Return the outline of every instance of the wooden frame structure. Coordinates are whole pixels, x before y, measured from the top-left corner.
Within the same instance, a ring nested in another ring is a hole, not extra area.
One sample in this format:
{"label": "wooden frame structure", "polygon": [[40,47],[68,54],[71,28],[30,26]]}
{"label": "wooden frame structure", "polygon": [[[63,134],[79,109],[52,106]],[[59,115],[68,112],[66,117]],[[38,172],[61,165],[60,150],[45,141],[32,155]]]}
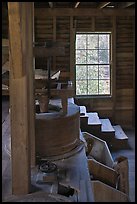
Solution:
{"label": "wooden frame structure", "polygon": [[[34,83],[33,62],[33,30],[33,19],[34,15],[33,10],[33,3],[29,2],[20,3],[18,2],[9,2],[8,5],[9,17],[10,55],[10,98],[11,120],[12,156],[12,184],[13,194],[25,194],[29,192],[30,188],[30,167],[35,165],[35,125],[34,94],[33,81]],[[112,110],[113,119],[117,121],[116,114],[116,110],[118,113],[120,108],[122,112],[128,111],[132,112],[132,108],[129,103],[123,107],[118,107],[117,97],[123,93],[124,97],[132,88],[116,90],[116,84],[117,80],[116,75],[116,59],[122,57],[130,57],[134,56],[135,50],[127,52],[128,53],[120,52],[116,53],[116,49],[115,40],[117,40],[117,36],[116,25],[119,21],[123,27],[120,36],[121,34],[120,43],[124,42],[122,36],[126,34],[127,31],[123,30],[128,28],[127,24],[122,23],[126,21],[122,18],[125,14],[125,9],[117,9],[113,10],[102,7],[104,9],[75,9],[77,8],[69,9],[50,9],[54,6],[49,2],[50,7],[45,12],[45,8],[40,9],[36,9],[35,15],[36,19],[40,13],[42,19],[50,17],[53,17],[53,41],[58,40],[57,31],[58,16],[63,17],[70,17],[69,23],[70,36],[69,34],[70,44],[70,70],[69,75],[71,80],[74,82],[74,55],[73,53],[75,48],[74,44],[76,28],[76,17],[83,17],[90,16],[91,22],[89,30],[96,31],[96,18],[108,17],[112,17],[112,26],[111,26],[114,38],[113,39],[114,50],[113,57],[113,64],[114,84],[113,88],[114,93],[113,102],[108,101],[108,107],[101,108],[103,112]],[[135,11],[126,8],[126,17],[130,18],[135,15]],[[56,59],[54,56],[53,61],[53,67],[56,68]],[[93,105],[93,98],[90,101],[90,106]],[[99,111],[100,101],[96,105]],[[133,83],[133,91],[136,89]],[[120,99],[122,104],[124,99]],[[135,72],[135,63],[134,68],[133,72]],[[131,6],[129,4],[125,7]],[[133,118],[134,116],[134,110],[133,112]],[[125,116],[121,116],[121,118]]]}
{"label": "wooden frame structure", "polygon": [[[125,9],[117,9],[113,10],[108,8],[107,9],[103,8],[105,9],[87,9],[89,8],[85,9],[79,8],[80,9],[70,8],[66,8],[60,9],[62,8],[54,9],[54,10],[50,8],[46,8],[46,12],[45,13],[45,8],[37,8],[36,13],[35,11],[35,16],[38,16],[39,14],[39,10],[41,13],[41,15],[43,19],[46,15],[47,17],[50,16],[70,16],[68,17],[73,16],[73,17],[76,16],[81,16],[79,17],[84,16],[121,16],[125,15]],[[126,9],[126,15],[129,16],[133,16],[135,15],[135,11],[134,11],[130,9]]]}
{"label": "wooden frame structure", "polygon": [[34,95],[33,80],[34,82],[33,63],[33,3],[29,2],[8,2],[9,31],[10,69],[10,106],[11,128],[11,147],[12,169],[12,193],[16,195],[25,194],[29,193],[30,189],[31,177],[31,165],[35,165],[35,124]]}

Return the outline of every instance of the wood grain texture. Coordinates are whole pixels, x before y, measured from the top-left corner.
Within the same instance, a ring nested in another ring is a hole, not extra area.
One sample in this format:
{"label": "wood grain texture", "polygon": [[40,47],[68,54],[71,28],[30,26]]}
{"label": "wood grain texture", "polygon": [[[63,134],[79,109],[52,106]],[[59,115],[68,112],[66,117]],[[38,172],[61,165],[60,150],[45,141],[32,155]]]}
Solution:
{"label": "wood grain texture", "polygon": [[[113,43],[112,52],[114,51],[116,53],[113,57],[112,70],[113,78],[113,96],[109,98],[95,98],[79,99],[80,105],[88,104],[88,111],[97,111],[101,117],[108,117],[112,119],[112,122],[117,123],[122,126],[130,126],[134,125],[134,113],[133,109],[134,105],[134,96],[135,94],[133,90],[135,90],[134,86],[135,76],[135,60],[134,41],[135,31],[134,20],[135,22],[134,14],[135,16],[134,10],[126,9],[119,9],[112,12],[112,9],[101,9],[100,11],[95,9],[82,9],[78,10],[74,9],[54,9],[54,10],[42,8],[35,8],[35,40],[40,42],[55,39],[56,34],[56,40],[62,42],[65,47],[65,51],[66,55],[64,56],[54,58],[53,68],[60,68],[61,72],[67,72],[68,76],[63,78],[63,80],[70,80],[70,76],[75,77],[70,73],[76,72],[71,67],[72,59],[75,55],[70,47],[72,47],[72,43],[70,42],[72,37],[71,30],[72,32],[71,25],[76,23],[76,31],[82,32],[103,31],[112,31],[112,39]],[[45,57],[40,59],[36,59],[36,67],[46,69],[46,61]],[[131,97],[128,91],[124,97],[123,94],[123,90],[128,90],[130,89],[133,96]],[[117,117],[117,108],[122,114],[120,118]],[[2,23],[8,25],[5,18],[4,18]],[[125,117],[122,110],[123,106],[124,107],[125,113]],[[125,122],[124,117],[128,118],[127,122]],[[56,20],[56,27],[55,24],[55,18]]]}
{"label": "wood grain texture", "polygon": [[90,174],[93,176],[93,179],[101,181],[104,183],[105,183],[115,188],[116,188],[119,180],[119,174],[114,169],[102,164],[102,163],[99,162],[94,159],[88,159],[88,165]]}
{"label": "wood grain texture", "polygon": [[[34,109],[33,101],[34,103],[33,82],[33,68],[32,37],[32,8],[33,4],[28,2],[29,3],[20,3],[16,2],[12,3],[8,2],[9,20],[9,30],[10,38],[9,36],[10,48],[10,93],[11,127],[11,144],[12,166],[12,190],[13,194],[27,194],[30,190],[30,169],[31,155],[30,151],[33,149],[33,144],[29,142],[32,136],[34,141]],[[22,182],[18,181],[23,178]],[[30,25],[28,20],[28,19],[30,20]]]}
{"label": "wood grain texture", "polygon": [[[9,199],[9,196],[11,196],[11,170],[9,157],[5,153],[4,148],[5,144],[7,144],[9,143],[10,133],[9,128],[10,130],[9,116],[6,118],[8,114],[7,109],[8,111],[9,105],[9,104],[7,100],[2,99],[2,109],[3,115],[2,113],[3,118],[2,133],[2,157],[4,165],[3,167],[2,165],[3,170],[2,185],[2,197],[3,201]],[[128,158],[129,166],[129,196],[131,201],[134,202],[135,200],[135,134],[133,129],[131,130],[124,130],[127,136],[128,136],[128,140],[129,148],[127,149],[122,149],[122,151],[120,145],[119,148],[111,153],[114,159],[119,156],[122,155],[126,156]],[[78,164],[80,164],[82,159],[81,154],[77,163]],[[72,174],[68,174],[68,181],[70,181],[71,175]],[[74,173],[74,177],[77,178],[77,176],[78,174],[73,171]],[[70,162],[67,159],[66,162],[69,167]],[[85,165],[81,165],[82,168],[85,168]],[[73,178],[73,183],[75,183],[76,179],[74,179]],[[79,166],[76,167],[79,169]],[[91,186],[88,188],[91,189]],[[64,161],[60,162],[63,163],[63,162]],[[103,153],[102,156],[104,155]],[[88,186],[88,181],[87,184]]]}
{"label": "wood grain texture", "polygon": [[[22,26],[20,10],[22,9],[22,4],[18,4],[16,3],[10,4],[9,2],[8,6],[9,18],[9,30],[10,42],[9,40],[10,46],[9,45],[10,53],[10,57],[11,71],[14,79],[15,78],[19,78],[23,76],[25,72],[23,61],[22,48],[23,50],[21,37],[22,35]],[[16,39],[15,37],[16,35]],[[14,70],[13,68],[14,66]]]}
{"label": "wood grain texture", "polygon": [[[45,13],[45,8],[41,9],[43,8],[37,8],[36,12],[35,13],[36,18],[39,14],[40,12],[41,14],[41,18],[45,18],[47,15],[47,17],[50,16],[121,16],[125,15],[125,9],[117,9],[112,11],[112,9],[106,9],[108,10],[104,9],[100,10],[96,9],[67,9],[69,8],[65,9],[65,7],[62,11],[62,9],[56,9],[52,10],[47,8]],[[135,11],[133,10],[127,9],[126,12],[127,16],[133,16],[135,15]]]}
{"label": "wood grain texture", "polygon": [[38,155],[43,157],[50,156],[54,156],[61,155],[72,150],[73,149],[78,145],[79,141],[79,128],[80,130],[79,123],[79,109],[77,106],[73,105],[68,105],[67,115],[62,115],[59,113],[47,113],[37,114],[36,117],[36,151]]}
{"label": "wood grain texture", "polygon": [[104,182],[96,181],[92,181],[91,186],[92,184],[94,194],[95,196],[95,202],[130,202],[130,200],[128,196],[122,192],[103,183]]}

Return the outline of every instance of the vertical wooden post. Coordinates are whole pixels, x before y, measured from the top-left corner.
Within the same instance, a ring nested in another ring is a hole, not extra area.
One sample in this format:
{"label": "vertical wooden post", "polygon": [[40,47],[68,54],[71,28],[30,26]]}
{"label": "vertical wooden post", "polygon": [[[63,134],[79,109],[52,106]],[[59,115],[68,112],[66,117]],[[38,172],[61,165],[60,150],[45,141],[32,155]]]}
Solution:
{"label": "vertical wooden post", "polygon": [[66,115],[67,114],[68,108],[68,100],[67,96],[64,95],[64,97],[62,94],[61,99],[62,104],[63,114]]}
{"label": "vertical wooden post", "polygon": [[74,76],[75,70],[74,71],[75,68],[75,43],[74,45],[75,37],[75,29],[73,27],[73,16],[71,16],[70,19],[70,79],[73,83],[74,86],[75,82],[75,74]]}
{"label": "vertical wooden post", "polygon": [[[53,41],[56,42],[56,16],[53,16]],[[56,70],[56,56],[53,56],[53,70]]]}
{"label": "vertical wooden post", "polygon": [[[30,144],[30,134],[33,134],[34,134],[34,123],[33,104],[34,97],[33,92],[33,71],[32,35],[32,11],[33,3],[29,2],[8,2],[9,29],[9,38],[10,74],[10,97],[11,119],[11,148],[12,170],[12,193],[16,195],[27,194],[30,190],[31,179],[30,172],[30,152],[31,148]],[[30,109],[31,105],[33,107]],[[33,135],[33,140],[35,136]]]}
{"label": "vertical wooden post", "polygon": [[134,60],[133,65],[133,107],[132,111],[133,117],[132,118],[133,122],[132,123],[133,127],[135,127],[135,21],[133,18],[133,62]]}
{"label": "vertical wooden post", "polygon": [[[31,70],[32,71],[32,75],[29,76],[33,78],[30,80],[33,80],[29,82],[32,83],[32,87],[33,95],[31,98],[33,101],[32,112],[34,109],[34,115],[32,115],[34,123],[34,125],[31,135],[31,166],[34,167],[36,163],[35,146],[35,115],[36,111],[35,106],[35,90],[34,86],[35,80],[35,57],[33,52],[32,50],[33,55],[33,66]],[[35,18],[34,8],[34,4],[33,2],[32,9],[32,15],[31,13],[32,21],[32,27],[33,31],[31,32],[33,32],[32,37],[33,35],[33,41],[32,48],[33,50],[34,46],[33,44],[35,43],[35,20],[34,16]]]}
{"label": "vertical wooden post", "polygon": [[[26,13],[27,18],[26,19],[26,23],[29,23],[25,26],[27,27],[26,38],[26,48],[30,50],[29,51],[26,57],[26,61],[28,68],[27,67],[28,83],[28,94],[29,112],[29,133],[31,145],[31,165],[32,167],[35,166],[35,158],[36,160],[35,153],[35,116],[35,105],[34,80],[35,80],[34,77],[35,77],[34,73],[35,69],[34,71],[33,48],[33,40],[34,42],[33,36],[34,30],[33,32],[34,20],[34,5],[29,3],[26,11],[29,13]],[[30,19],[28,22],[27,19]]]}
{"label": "vertical wooden post", "polygon": [[112,90],[113,106],[112,113],[113,123],[115,123],[116,102],[116,16],[113,16],[112,23],[113,23],[112,36],[112,64],[111,62],[112,69],[111,74],[112,72],[111,76],[112,86]]}

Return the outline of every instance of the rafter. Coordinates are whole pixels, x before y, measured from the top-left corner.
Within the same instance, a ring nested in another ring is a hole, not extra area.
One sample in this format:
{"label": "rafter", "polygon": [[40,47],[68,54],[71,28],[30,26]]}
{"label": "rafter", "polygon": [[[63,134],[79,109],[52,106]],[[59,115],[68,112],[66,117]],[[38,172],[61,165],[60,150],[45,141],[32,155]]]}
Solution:
{"label": "rafter", "polygon": [[135,2],[121,2],[120,7],[121,8],[126,8],[130,6],[135,4]]}
{"label": "rafter", "polygon": [[101,2],[98,7],[99,8],[101,9],[105,7],[111,3],[112,2]]}
{"label": "rafter", "polygon": [[73,7],[76,8],[79,6],[80,2],[76,2],[75,6]]}
{"label": "rafter", "polygon": [[49,3],[49,7],[52,8],[53,8],[53,2],[47,2]]}

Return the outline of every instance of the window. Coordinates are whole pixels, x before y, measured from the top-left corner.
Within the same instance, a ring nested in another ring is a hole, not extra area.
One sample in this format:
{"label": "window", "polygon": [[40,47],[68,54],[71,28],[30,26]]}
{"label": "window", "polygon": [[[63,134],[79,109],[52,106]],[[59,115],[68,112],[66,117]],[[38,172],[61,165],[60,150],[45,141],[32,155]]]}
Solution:
{"label": "window", "polygon": [[103,33],[101,32],[97,33],[93,32],[95,33],[77,33],[76,36],[76,89],[76,95],[78,96],[89,95],[87,96],[94,95],[110,95],[111,93],[111,83],[110,62],[110,55],[111,41],[110,36],[111,38],[111,33]]}

